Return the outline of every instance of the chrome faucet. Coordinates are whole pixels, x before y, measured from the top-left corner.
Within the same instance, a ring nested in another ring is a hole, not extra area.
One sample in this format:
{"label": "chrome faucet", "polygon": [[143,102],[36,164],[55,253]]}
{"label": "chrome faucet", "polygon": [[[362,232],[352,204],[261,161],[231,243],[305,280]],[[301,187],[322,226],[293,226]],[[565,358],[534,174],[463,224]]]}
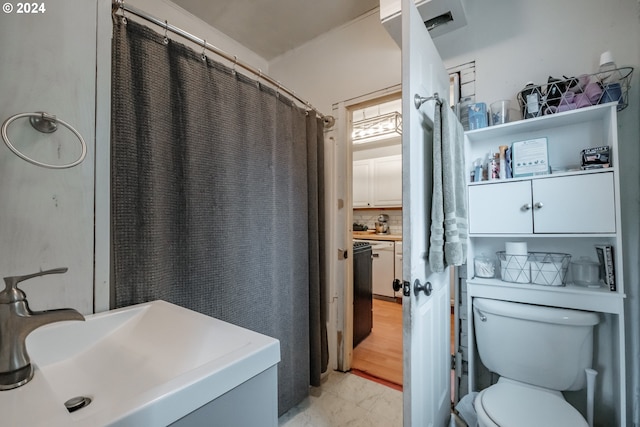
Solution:
{"label": "chrome faucet", "polygon": [[49,274],[64,273],[69,269],[65,268],[58,268],[28,275],[4,277],[5,289],[0,292],[0,391],[13,389],[24,385],[33,378],[33,370],[27,350],[25,341],[27,336],[38,327],[54,322],[70,320],[84,320],[84,316],[73,309],[62,309],[33,312],[29,309],[25,293],[16,286],[20,282],[32,278]]}

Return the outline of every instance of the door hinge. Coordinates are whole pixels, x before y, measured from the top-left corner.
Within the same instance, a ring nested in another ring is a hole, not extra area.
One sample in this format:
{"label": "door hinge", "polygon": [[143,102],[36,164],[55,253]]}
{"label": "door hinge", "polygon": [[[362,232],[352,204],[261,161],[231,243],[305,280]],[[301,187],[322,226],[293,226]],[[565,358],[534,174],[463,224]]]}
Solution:
{"label": "door hinge", "polygon": [[452,357],[454,361],[454,367],[451,368],[455,371],[456,375],[458,378],[462,378],[463,374],[464,364],[462,358],[462,352],[458,351]]}

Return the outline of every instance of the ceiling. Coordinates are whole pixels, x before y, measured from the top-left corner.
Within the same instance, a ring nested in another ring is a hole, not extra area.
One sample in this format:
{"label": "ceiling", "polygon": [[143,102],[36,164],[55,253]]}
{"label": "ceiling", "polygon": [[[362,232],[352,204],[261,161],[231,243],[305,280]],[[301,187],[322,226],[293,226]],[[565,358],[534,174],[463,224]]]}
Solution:
{"label": "ceiling", "polygon": [[338,27],[378,7],[380,0],[209,0],[172,0],[173,2],[256,53],[268,61],[301,45],[330,30]]}

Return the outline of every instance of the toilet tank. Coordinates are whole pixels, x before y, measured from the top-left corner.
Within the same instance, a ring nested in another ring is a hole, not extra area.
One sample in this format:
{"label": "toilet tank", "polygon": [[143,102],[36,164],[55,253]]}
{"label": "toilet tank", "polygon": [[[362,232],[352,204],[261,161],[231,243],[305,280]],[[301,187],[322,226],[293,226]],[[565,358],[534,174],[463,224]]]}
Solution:
{"label": "toilet tank", "polygon": [[583,388],[586,383],[584,370],[591,367],[593,354],[593,328],[600,320],[596,313],[567,309],[479,298],[473,300],[474,314],[474,324],[476,343],[482,363],[491,371],[501,376],[526,383],[555,390],[577,390]]}

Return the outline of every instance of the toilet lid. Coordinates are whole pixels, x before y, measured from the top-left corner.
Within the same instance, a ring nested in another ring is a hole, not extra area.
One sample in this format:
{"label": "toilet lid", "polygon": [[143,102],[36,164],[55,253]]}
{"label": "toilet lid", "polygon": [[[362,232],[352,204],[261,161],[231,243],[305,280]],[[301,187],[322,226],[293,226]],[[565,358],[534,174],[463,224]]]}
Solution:
{"label": "toilet lid", "polygon": [[542,426],[549,427],[588,427],[587,423],[579,412],[561,397],[552,393],[522,384],[507,382],[499,382],[480,393],[482,408],[495,424],[505,427],[538,427]]}

